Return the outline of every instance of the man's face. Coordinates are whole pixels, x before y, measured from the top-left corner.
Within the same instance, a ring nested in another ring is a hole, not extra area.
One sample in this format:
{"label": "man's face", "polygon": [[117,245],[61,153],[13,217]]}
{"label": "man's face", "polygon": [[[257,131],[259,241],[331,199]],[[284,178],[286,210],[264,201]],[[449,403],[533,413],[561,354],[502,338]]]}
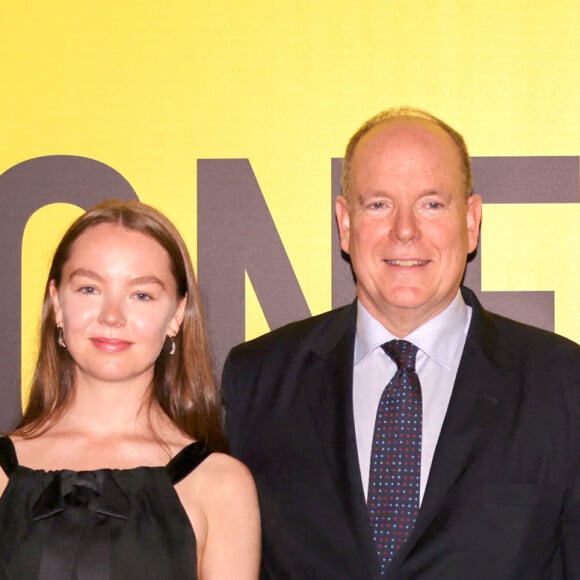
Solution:
{"label": "man's face", "polygon": [[456,296],[465,267],[467,254],[476,249],[481,215],[481,198],[474,195],[466,199],[459,153],[454,142],[442,129],[426,121],[403,118],[384,122],[370,130],[357,144],[351,163],[349,199],[338,198],[336,208],[342,249],[350,255],[352,266],[357,279],[357,295],[369,312],[396,336],[404,336],[443,310]]}

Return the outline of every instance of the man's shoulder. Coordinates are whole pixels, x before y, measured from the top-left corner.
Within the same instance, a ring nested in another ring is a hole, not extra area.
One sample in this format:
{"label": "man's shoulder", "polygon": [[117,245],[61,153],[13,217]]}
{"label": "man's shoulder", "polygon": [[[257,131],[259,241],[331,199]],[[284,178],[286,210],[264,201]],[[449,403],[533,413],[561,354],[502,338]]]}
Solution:
{"label": "man's shoulder", "polygon": [[486,342],[493,344],[495,348],[505,353],[517,351],[528,356],[538,355],[542,361],[542,352],[546,357],[548,353],[560,353],[564,355],[569,355],[575,358],[580,357],[580,345],[569,339],[554,332],[525,323],[485,309],[470,291],[470,296],[465,302],[475,309],[472,330],[480,329]]}
{"label": "man's shoulder", "polygon": [[494,322],[498,338],[502,342],[509,341],[515,348],[528,350],[539,354],[547,356],[548,352],[554,352],[567,353],[576,357],[580,357],[580,345],[569,339],[554,332],[511,319],[496,313],[488,313]]}
{"label": "man's shoulder", "polygon": [[231,352],[236,355],[256,353],[263,353],[273,350],[280,351],[295,348],[299,345],[304,346],[312,343],[322,338],[329,339],[343,333],[350,328],[354,331],[354,322],[356,314],[356,307],[354,303],[301,320],[292,322],[251,340],[240,344],[234,347]]}

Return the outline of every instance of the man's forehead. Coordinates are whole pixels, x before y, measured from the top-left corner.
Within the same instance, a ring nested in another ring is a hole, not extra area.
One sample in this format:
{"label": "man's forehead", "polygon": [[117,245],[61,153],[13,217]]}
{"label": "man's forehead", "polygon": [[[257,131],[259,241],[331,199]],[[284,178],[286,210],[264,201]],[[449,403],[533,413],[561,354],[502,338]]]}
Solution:
{"label": "man's forehead", "polygon": [[433,122],[426,119],[408,116],[402,116],[384,120],[368,131],[361,139],[359,143],[368,142],[378,138],[392,138],[395,145],[397,138],[403,139],[408,137],[430,139],[441,139],[444,141],[448,141],[450,145],[455,145],[452,138],[444,129]]}
{"label": "man's forehead", "polygon": [[457,169],[463,174],[461,154],[457,144],[445,129],[428,120],[412,117],[396,117],[396,118],[384,120],[368,131],[361,139],[354,150],[352,159],[353,171],[359,163],[377,162],[386,155],[390,157],[391,151],[396,157],[400,152],[404,155],[412,156],[414,151],[429,151],[441,160],[445,166],[453,167],[457,162]]}

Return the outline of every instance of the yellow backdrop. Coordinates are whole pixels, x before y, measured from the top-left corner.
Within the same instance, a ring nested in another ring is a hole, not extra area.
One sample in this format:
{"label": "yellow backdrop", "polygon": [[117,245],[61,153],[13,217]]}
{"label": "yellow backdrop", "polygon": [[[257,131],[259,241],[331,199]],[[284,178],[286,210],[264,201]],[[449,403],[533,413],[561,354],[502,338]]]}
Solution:
{"label": "yellow backdrop", "polygon": [[[116,169],[130,182],[141,200],[163,209],[182,231],[195,259],[197,232],[196,197],[196,160],[202,158],[249,158],[311,312],[320,312],[331,307],[329,188],[330,158],[341,156],[347,139],[364,119],[387,106],[407,104],[427,109],[459,129],[467,139],[472,156],[579,156],[580,64],[578,37],[580,9],[574,0],[434,1],[309,0],[237,2],[233,0],[145,2],[33,0],[25,3],[4,2],[1,12],[0,173],[27,159],[49,155],[77,155],[96,159]],[[580,341],[580,312],[578,307],[580,204],[486,205],[483,216],[482,288],[486,290],[554,290],[556,331]],[[24,236],[22,321],[23,385],[29,378],[42,286],[54,239],[80,210],[71,206],[42,208],[29,222]],[[247,337],[268,330],[257,299],[250,293],[246,303]],[[13,280],[4,278],[3,289],[8,292]]]}

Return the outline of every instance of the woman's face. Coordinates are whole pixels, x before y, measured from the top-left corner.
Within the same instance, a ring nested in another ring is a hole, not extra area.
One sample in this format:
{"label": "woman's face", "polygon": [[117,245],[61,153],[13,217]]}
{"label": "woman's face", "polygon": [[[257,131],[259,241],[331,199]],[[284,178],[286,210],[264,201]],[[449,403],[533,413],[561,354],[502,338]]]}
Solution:
{"label": "woman's face", "polygon": [[151,237],[116,224],[103,223],[89,228],[72,244],[70,256],[63,269],[59,288],[51,281],[50,289],[57,325],[63,328],[66,347],[76,365],[76,385],[83,383],[136,383],[147,387],[152,382],[155,362],[161,352],[167,335],[174,336],[179,330],[184,314],[187,298],[178,298],[175,278],[172,273],[169,255],[161,245]]}

